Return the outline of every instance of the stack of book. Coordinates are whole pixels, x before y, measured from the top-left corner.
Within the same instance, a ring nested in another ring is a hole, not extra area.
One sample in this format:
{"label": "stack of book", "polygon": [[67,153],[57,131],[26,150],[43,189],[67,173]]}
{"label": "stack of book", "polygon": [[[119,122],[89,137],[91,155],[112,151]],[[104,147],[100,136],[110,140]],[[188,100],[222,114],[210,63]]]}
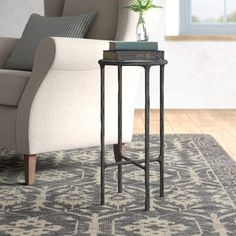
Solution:
{"label": "stack of book", "polygon": [[123,61],[128,60],[155,60],[164,59],[164,51],[158,51],[158,43],[156,42],[144,42],[140,41],[136,42],[120,41],[113,41],[109,43],[109,50],[107,50],[103,51],[103,59],[106,60],[119,60]]}

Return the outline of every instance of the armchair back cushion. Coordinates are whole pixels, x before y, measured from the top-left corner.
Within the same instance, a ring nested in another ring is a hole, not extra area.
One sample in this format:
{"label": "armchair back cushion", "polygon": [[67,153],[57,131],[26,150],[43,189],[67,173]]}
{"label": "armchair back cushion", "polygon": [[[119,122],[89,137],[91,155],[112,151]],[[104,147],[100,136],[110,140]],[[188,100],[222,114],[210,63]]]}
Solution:
{"label": "armchair back cushion", "polygon": [[86,36],[87,38],[94,39],[100,39],[113,40],[115,36],[117,28],[118,19],[119,1],[120,0],[65,0],[64,7],[63,15],[66,16],[76,15],[88,12],[89,11],[96,11],[97,15],[95,20],[93,24],[89,30]]}
{"label": "armchair back cushion", "polygon": [[87,34],[86,38],[98,39],[117,40],[131,41],[136,40],[136,25],[138,21],[138,14],[134,12],[130,11],[125,7],[129,5],[129,0],[44,0],[44,4],[45,8],[44,11],[46,16],[53,16],[70,15],[77,14],[91,8],[97,10],[98,14],[95,21],[90,29]]}

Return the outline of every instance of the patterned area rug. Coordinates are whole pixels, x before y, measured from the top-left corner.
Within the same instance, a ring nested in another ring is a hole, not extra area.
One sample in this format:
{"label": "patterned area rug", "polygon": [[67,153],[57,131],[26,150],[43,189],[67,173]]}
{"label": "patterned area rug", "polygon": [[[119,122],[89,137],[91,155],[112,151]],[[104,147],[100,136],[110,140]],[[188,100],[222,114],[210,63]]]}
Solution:
{"label": "patterned area rug", "polygon": [[[35,186],[27,187],[23,185],[23,163],[21,157],[2,149],[0,151],[0,235],[106,235],[226,235],[236,235],[236,164],[215,141],[210,135],[166,135],[165,148],[166,152],[165,163],[165,198],[159,198],[159,164],[151,163],[151,212],[144,212],[144,178],[143,171],[134,166],[124,166],[123,171],[124,193],[117,194],[117,170],[114,166],[106,171],[106,206],[100,206],[100,180],[99,157],[99,147],[62,152],[48,153],[39,156],[37,164],[37,178]],[[136,135],[127,149],[127,155],[137,159],[143,158],[143,135]],[[151,136],[151,156],[157,156],[158,136]],[[107,146],[107,159],[113,162],[112,148]]]}

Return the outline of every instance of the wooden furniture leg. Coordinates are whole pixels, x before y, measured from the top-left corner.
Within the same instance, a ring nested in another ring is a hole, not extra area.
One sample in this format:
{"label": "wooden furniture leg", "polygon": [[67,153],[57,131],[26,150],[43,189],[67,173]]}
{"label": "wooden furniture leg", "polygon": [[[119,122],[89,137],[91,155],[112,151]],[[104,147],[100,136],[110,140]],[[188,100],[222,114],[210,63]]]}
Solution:
{"label": "wooden furniture leg", "polygon": [[26,185],[33,185],[35,180],[36,164],[36,155],[24,155],[24,159],[25,173],[25,181]]}

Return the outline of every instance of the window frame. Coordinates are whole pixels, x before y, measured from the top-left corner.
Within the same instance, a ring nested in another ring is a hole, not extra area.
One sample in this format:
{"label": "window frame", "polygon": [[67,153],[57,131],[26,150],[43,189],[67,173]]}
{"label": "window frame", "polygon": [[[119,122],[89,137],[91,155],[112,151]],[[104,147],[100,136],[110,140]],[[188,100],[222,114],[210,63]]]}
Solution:
{"label": "window frame", "polygon": [[191,6],[191,0],[180,0],[180,34],[183,35],[236,35],[236,21],[235,23],[229,22],[228,23],[224,21],[223,23],[192,23]]}

